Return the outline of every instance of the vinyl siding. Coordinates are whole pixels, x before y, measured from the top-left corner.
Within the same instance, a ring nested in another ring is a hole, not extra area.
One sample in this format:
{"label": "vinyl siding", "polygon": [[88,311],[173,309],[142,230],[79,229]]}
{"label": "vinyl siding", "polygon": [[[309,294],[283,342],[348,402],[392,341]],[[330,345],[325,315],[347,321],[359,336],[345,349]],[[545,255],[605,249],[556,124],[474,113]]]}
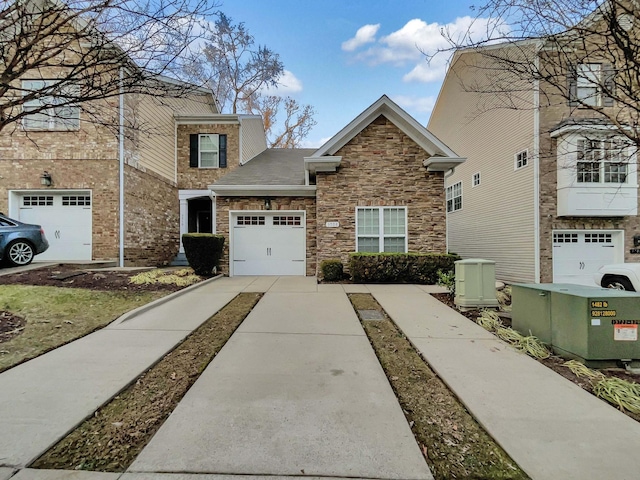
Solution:
{"label": "vinyl siding", "polygon": [[136,120],[140,127],[137,137],[137,152],[132,157],[129,163],[138,168],[152,171],[173,182],[175,178],[176,169],[175,164],[175,129],[174,114],[209,114],[217,112],[211,95],[194,95],[189,98],[158,98],[150,96],[142,96],[137,99],[136,112]]}
{"label": "vinyl siding", "polygon": [[[495,108],[501,101],[498,95],[470,91],[472,85],[479,86],[489,83],[491,68],[486,69],[488,60],[473,51],[459,56],[448,72],[427,128],[460,155],[467,158],[466,162],[455,169],[454,174],[446,178],[446,187],[462,181],[462,209],[448,214],[448,249],[466,258],[482,258],[496,261],[496,278],[510,282],[535,282],[534,182],[533,135],[534,131],[533,90],[520,93],[520,99],[513,100],[518,108]],[[515,171],[514,154],[528,149],[528,166]],[[473,175],[480,172],[480,185],[473,187]]]}
{"label": "vinyl siding", "polygon": [[241,148],[241,157],[240,162],[245,163],[263,151],[267,148],[263,122],[261,117],[248,117],[242,117],[241,124],[242,133]]}

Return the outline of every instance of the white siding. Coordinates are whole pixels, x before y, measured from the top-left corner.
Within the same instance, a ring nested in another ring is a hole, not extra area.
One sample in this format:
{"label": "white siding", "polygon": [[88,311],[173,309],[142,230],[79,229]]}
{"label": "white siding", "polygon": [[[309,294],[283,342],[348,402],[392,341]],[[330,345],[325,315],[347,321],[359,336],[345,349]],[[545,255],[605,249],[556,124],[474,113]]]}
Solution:
{"label": "white siding", "polygon": [[241,163],[245,163],[263,151],[267,148],[263,122],[261,117],[255,117],[243,116],[241,122],[242,136],[241,153],[242,157],[240,160]]}
{"label": "white siding", "polygon": [[[448,214],[448,235],[449,251],[460,254],[464,258],[482,258],[496,261],[496,278],[512,282],[535,282],[534,170],[533,147],[534,122],[533,91],[520,94],[519,109],[494,108],[500,100],[499,95],[483,93],[482,85],[486,85],[491,71],[475,66],[488,60],[473,52],[461,54],[448,73],[427,128],[467,161],[456,169],[446,180],[446,187],[462,181],[462,209]],[[515,171],[514,155],[521,150],[528,150],[528,166]],[[480,172],[481,184],[473,187],[473,176]]]}

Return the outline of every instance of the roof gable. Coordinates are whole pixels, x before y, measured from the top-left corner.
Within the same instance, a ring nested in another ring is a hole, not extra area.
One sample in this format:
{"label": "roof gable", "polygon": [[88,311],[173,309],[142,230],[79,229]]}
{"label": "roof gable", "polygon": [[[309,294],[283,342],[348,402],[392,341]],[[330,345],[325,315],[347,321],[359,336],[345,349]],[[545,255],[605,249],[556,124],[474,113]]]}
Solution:
{"label": "roof gable", "polygon": [[384,95],[375,102],[322,146],[314,152],[313,157],[318,157],[335,154],[381,115],[384,116],[405,134],[413,140],[431,156],[453,158],[460,158],[454,152],[388,97]]}

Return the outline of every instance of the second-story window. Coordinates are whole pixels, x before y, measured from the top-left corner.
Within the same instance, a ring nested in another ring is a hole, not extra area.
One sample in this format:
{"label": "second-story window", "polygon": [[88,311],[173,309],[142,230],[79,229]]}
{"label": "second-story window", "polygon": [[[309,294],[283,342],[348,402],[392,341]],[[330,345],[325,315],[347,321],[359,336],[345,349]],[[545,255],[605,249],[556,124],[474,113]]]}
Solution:
{"label": "second-story window", "polygon": [[463,209],[462,208],[462,182],[458,182],[446,188],[446,204],[448,213]]}
{"label": "second-story window", "polygon": [[576,93],[577,99],[587,105],[594,106],[600,106],[602,103],[601,86],[602,78],[602,65],[594,63],[586,63],[577,66],[577,84]]}
{"label": "second-story window", "polygon": [[581,139],[577,141],[577,183],[626,183],[628,172],[628,150],[624,142],[619,139]]}
{"label": "second-story window", "polygon": [[200,134],[190,134],[190,167],[195,168],[227,168],[227,135],[222,134],[202,133]]}
{"label": "second-story window", "polygon": [[39,130],[43,131],[56,130],[79,130],[80,114],[80,108],[72,102],[79,94],[77,86],[69,86],[59,87],[55,80],[22,80],[23,96],[35,95],[35,98],[26,99],[23,105],[24,113],[33,112],[23,118],[22,125],[24,130]]}

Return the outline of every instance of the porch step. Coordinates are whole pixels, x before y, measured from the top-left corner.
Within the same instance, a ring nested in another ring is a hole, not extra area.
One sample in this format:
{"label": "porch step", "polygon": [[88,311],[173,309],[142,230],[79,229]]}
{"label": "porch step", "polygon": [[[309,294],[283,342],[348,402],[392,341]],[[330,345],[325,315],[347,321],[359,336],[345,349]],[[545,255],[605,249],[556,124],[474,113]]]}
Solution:
{"label": "porch step", "polygon": [[170,264],[172,266],[188,266],[189,264],[187,260],[186,255],[181,252],[177,254],[177,255],[172,261]]}

